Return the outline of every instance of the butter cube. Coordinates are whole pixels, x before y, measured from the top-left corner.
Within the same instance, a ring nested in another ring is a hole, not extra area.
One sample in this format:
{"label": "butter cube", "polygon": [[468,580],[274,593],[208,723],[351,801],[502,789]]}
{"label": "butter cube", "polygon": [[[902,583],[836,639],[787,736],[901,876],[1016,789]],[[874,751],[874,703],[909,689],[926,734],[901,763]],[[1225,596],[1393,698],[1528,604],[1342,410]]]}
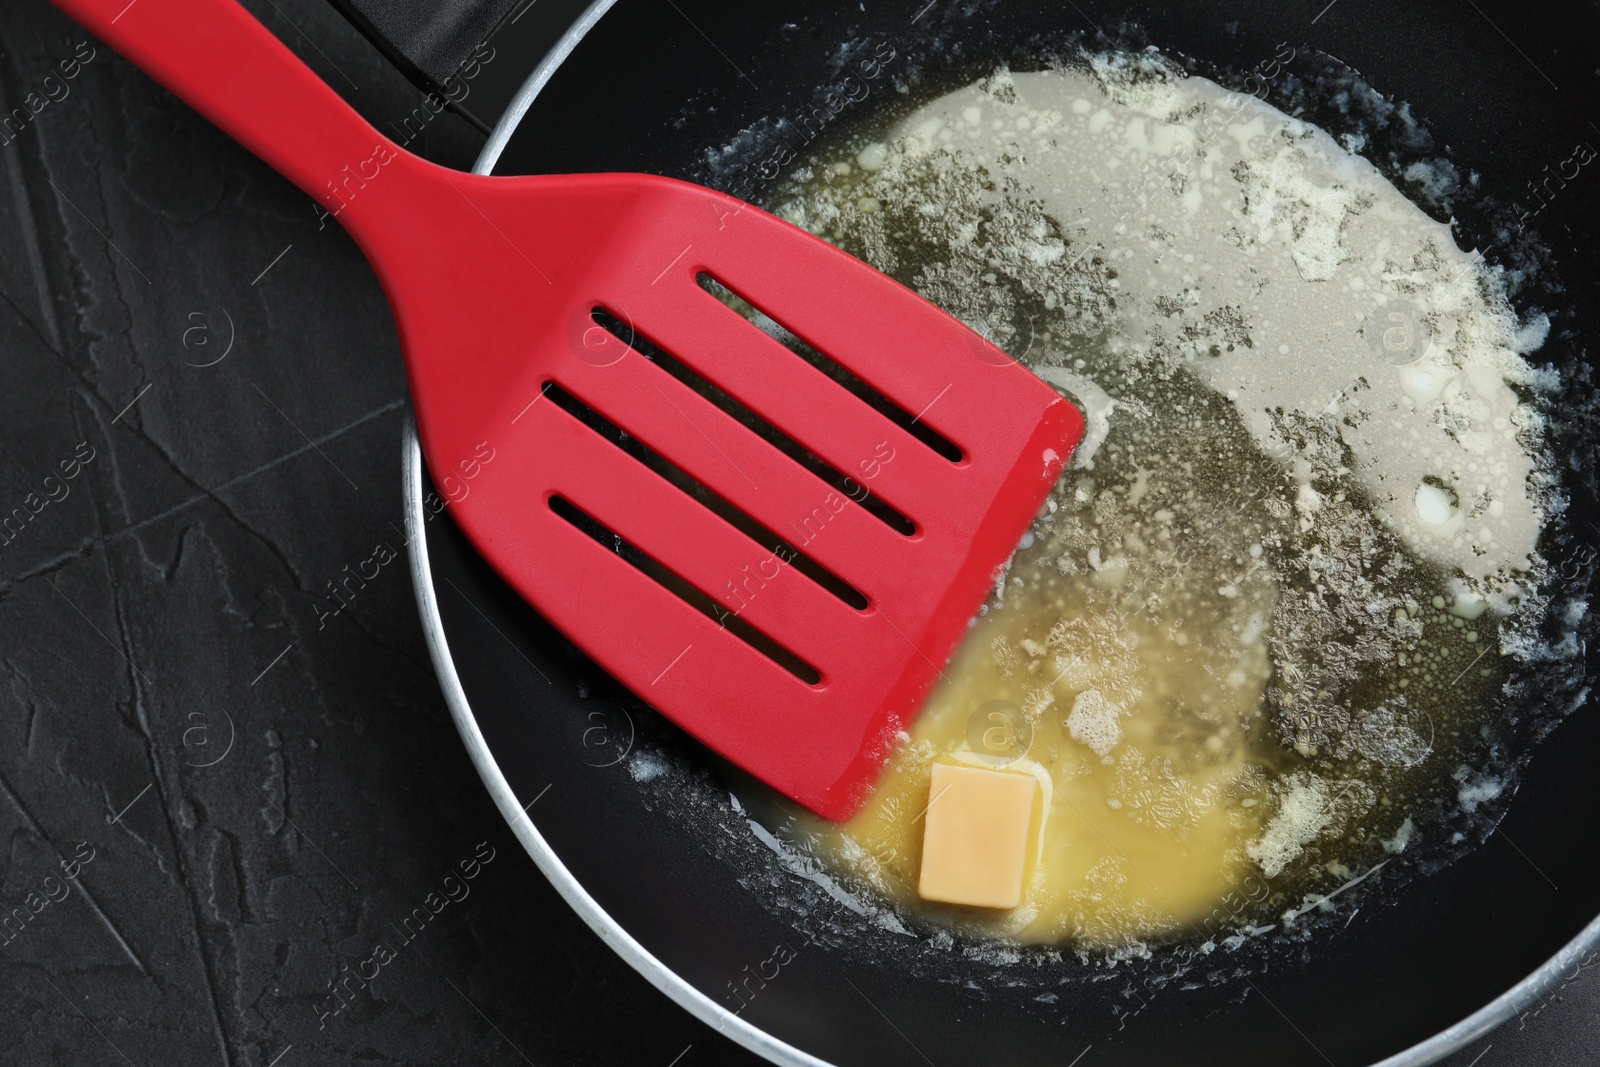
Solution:
{"label": "butter cube", "polygon": [[918,894],[926,900],[1010,910],[1020,904],[1039,785],[1030,774],[934,763],[926,813]]}

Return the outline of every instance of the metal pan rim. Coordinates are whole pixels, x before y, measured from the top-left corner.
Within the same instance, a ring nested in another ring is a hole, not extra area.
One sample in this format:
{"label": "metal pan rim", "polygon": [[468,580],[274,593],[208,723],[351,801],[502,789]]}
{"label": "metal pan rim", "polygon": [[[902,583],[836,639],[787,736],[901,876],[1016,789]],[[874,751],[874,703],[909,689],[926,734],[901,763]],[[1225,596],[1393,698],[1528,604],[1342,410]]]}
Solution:
{"label": "metal pan rim", "polygon": [[408,413],[403,431],[402,476],[409,568],[427,648],[452,718],[475,768],[503,817],[521,845],[564,900],[611,949],[663,993],[700,1020],[773,1063],[789,1067],[832,1067],[827,1063],[784,1042],[723,1009],[656,958],[594,899],[549,845],[519,801],[493,755],[477,723],[453,662],[433,585],[427,548],[422,486],[423,460],[413,417]]}

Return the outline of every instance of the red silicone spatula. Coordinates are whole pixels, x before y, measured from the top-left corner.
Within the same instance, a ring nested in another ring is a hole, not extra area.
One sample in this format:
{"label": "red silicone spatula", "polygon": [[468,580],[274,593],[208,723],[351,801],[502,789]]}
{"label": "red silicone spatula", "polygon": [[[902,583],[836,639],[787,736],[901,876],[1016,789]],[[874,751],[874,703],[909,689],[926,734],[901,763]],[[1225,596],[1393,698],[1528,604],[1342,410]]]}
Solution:
{"label": "red silicone spatula", "polygon": [[[685,182],[629,174],[489,178],[442,169],[402,150],[362,119],[234,0],[55,0],[65,11],[325,205],[346,226],[378,272],[399,326],[424,454],[435,480],[463,471],[477,475],[451,512],[481,553],[533,605],[629,689],[738,765],[825,817],[846,818],[858,805],[1082,433],[1082,419],[1071,405],[959,321],[824,241],[735,199]],[[708,275],[877,392],[870,402],[757,328],[701,284]]]}

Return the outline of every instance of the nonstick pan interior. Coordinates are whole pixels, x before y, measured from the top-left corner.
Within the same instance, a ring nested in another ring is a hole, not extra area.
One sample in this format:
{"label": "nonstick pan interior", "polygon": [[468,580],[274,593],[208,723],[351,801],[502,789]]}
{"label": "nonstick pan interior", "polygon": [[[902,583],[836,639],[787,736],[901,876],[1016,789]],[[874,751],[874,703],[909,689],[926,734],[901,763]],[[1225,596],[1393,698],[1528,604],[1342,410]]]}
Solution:
{"label": "nonstick pan interior", "polygon": [[[1180,968],[1169,954],[1120,961],[937,943],[834,885],[760,832],[729,794],[730,773],[604,677],[500,582],[471,551],[420,474],[408,492],[420,528],[419,591],[454,712],[481,736],[480,769],[509,788],[501,806],[570,900],[653,980],[724,1031],[782,1063],[1066,1063],[1088,1048],[1094,1063],[1194,1064],[1427,1062],[1549,989],[1547,974],[1465,1027],[1429,1040],[1488,1005],[1579,937],[1555,975],[1586,958],[1600,904],[1595,859],[1573,833],[1600,813],[1587,779],[1599,728],[1587,707],[1558,718],[1582,693],[1582,678],[1552,675],[1518,692],[1512,746],[1554,728],[1474,835],[1488,839],[1430,874],[1406,858],[1355,889],[1309,941],[1265,936]],[[797,122],[853,55],[889,46],[894,77],[923,90],[977,76],[1002,59],[1021,67],[1078,48],[1155,44],[1226,84],[1289,42],[1299,63],[1268,101],[1326,124],[1366,121],[1374,162],[1395,170],[1419,155],[1449,158],[1478,181],[1454,206],[1461,243],[1517,267],[1531,239],[1506,223],[1526,182],[1582,138],[1587,60],[1561,43],[1596,39],[1600,19],[1591,5],[1553,5],[1542,11],[1413,4],[1402,11],[1346,0],[1322,13],[1263,4],[1145,6],[1024,4],[641,4],[622,0],[554,73],[498,156],[498,172],[635,169],[707,181],[759,200],[763,187],[746,165],[803,136]],[[1577,185],[1531,227],[1550,249],[1519,298],[1557,323],[1538,359],[1556,364],[1573,385],[1557,424],[1571,506],[1566,535],[1546,545],[1572,596],[1583,591],[1593,559],[1580,532],[1594,517],[1594,436],[1586,346],[1600,291],[1583,252],[1600,233],[1594,197]],[[1375,111],[1353,117],[1325,108],[1329,78],[1356,78],[1409,104],[1428,134]]]}

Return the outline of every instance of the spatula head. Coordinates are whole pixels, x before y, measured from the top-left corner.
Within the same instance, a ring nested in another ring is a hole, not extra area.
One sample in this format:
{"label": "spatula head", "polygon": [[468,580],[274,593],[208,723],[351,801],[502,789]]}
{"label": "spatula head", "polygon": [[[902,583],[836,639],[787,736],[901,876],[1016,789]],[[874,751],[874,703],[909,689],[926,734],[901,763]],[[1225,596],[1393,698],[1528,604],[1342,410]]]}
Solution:
{"label": "spatula head", "polygon": [[[416,235],[364,238],[396,307],[430,469],[457,521],[496,569],[563,633],[636,694],[735,764],[826,818],[845,819],[857,808],[1083,433],[1075,408],[977,333],[885,275],[770,214],[698,186],[652,177],[486,178],[439,172],[429,227],[448,235],[429,244]],[[821,354],[807,359],[777,337]]]}

